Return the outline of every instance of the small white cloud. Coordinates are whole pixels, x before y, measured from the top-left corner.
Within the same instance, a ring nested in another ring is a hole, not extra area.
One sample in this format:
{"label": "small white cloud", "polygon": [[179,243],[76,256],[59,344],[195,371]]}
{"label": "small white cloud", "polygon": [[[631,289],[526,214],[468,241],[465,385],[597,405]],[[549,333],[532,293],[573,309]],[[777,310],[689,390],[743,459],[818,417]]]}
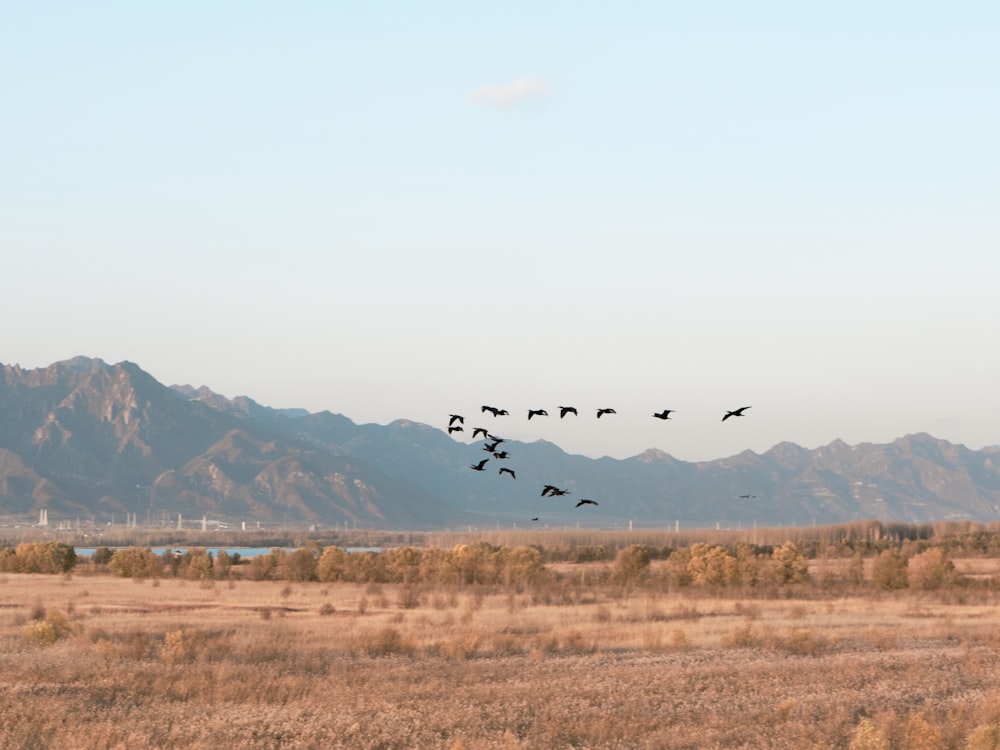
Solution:
{"label": "small white cloud", "polygon": [[518,78],[509,83],[497,85],[486,85],[477,87],[470,92],[469,99],[472,104],[498,109],[509,110],[519,106],[530,100],[543,98],[551,95],[551,86],[545,81],[522,78]]}

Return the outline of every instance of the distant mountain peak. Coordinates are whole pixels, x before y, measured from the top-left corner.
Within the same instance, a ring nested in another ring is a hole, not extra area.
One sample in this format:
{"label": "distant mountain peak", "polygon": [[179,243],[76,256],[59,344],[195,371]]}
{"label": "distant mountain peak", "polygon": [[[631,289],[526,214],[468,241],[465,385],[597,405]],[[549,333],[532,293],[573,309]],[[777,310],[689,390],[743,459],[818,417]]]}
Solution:
{"label": "distant mountain peak", "polygon": [[73,372],[80,373],[85,373],[108,367],[107,363],[101,359],[79,355],[67,360],[56,363],[52,366]]}
{"label": "distant mountain peak", "polygon": [[655,447],[649,449],[634,457],[634,459],[642,463],[646,463],[676,461],[671,455]]}

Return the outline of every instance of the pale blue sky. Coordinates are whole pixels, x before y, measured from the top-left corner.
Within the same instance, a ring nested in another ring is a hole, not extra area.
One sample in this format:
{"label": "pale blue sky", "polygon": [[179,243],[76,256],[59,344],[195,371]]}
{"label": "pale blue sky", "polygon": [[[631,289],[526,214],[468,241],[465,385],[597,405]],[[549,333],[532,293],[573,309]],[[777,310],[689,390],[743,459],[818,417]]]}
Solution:
{"label": "pale blue sky", "polygon": [[[1000,443],[1000,211],[1000,6],[993,2],[726,3],[693,1],[634,3],[394,3],[67,3],[9,4],[0,27],[0,313],[5,321],[0,362],[37,368],[78,354],[136,362],[164,383],[192,383],[275,406],[330,410],[364,423],[408,418],[444,427],[451,411],[473,415],[484,402],[508,407],[514,416],[486,425],[512,439],[551,439],[570,452],[625,457],[655,447],[687,460],[716,458],[789,440],[811,448],[834,440],[882,442],[919,430],[976,448]],[[526,409],[578,405],[581,419],[526,423]],[[719,423],[724,410],[751,404],[747,419]],[[649,416],[664,407],[678,410],[665,425]],[[604,405],[619,410],[614,421],[592,417]]]}

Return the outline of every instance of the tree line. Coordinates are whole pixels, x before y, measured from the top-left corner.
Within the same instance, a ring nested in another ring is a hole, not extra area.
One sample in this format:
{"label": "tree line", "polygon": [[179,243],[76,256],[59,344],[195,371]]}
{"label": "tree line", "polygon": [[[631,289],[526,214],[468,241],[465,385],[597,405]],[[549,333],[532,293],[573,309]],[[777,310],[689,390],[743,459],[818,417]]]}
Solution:
{"label": "tree line", "polygon": [[[101,546],[87,562],[83,572],[96,573],[103,571],[137,580],[168,577],[205,581],[239,578],[252,581],[329,582],[406,584],[441,586],[496,585],[521,588],[530,587],[575,575],[563,565],[558,574],[546,558],[545,549],[524,545],[508,547],[482,541],[456,545],[450,548],[406,546],[380,551],[350,552],[336,545],[323,547],[313,541],[292,551],[280,548],[246,560],[222,550],[214,555],[200,547],[157,555],[149,548],[135,547],[113,550]],[[619,549],[613,556],[606,546],[578,550],[577,561],[605,563],[580,568],[581,583],[606,583],[679,589],[689,587],[743,587],[786,586],[806,583],[867,585],[884,590],[906,589],[935,590],[959,582],[951,556],[954,544],[906,540],[895,547],[874,551],[862,547],[848,557],[842,549],[827,548],[825,562],[837,564],[816,567],[819,573],[810,573],[811,548],[790,541],[774,548],[741,542],[732,547],[702,541],[678,549],[636,544]],[[0,547],[0,571],[20,573],[71,573],[81,562],[72,546],[55,541]]]}

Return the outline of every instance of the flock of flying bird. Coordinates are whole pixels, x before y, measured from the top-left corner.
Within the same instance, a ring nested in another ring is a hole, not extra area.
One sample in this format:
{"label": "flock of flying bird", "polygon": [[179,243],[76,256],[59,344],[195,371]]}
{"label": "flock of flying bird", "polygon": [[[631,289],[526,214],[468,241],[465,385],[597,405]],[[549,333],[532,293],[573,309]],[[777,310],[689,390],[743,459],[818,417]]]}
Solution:
{"label": "flock of flying bird", "polygon": [[[474,427],[472,433],[473,439],[480,436],[486,441],[482,449],[491,455],[471,465],[471,470],[483,472],[490,459],[503,460],[509,458],[509,452],[498,448],[505,440],[490,433],[485,427]],[[448,433],[464,432],[464,416],[457,414],[449,414]],[[550,484],[544,484],[540,497],[560,497],[571,493],[569,491]],[[481,413],[491,413],[494,417],[509,416],[509,412],[505,409],[482,404]],[[743,417],[750,406],[744,406],[733,410],[726,411],[721,421],[725,421],[731,417]],[[561,420],[569,414],[578,415],[577,408],[570,406],[559,406],[559,416]],[[652,413],[652,417],[667,421],[675,411],[671,408]],[[528,409],[527,419],[550,416],[545,409]],[[617,413],[614,408],[597,408],[596,418]],[[596,500],[581,498],[574,507],[578,508],[585,505],[600,505]],[[508,474],[512,479],[516,479],[516,471],[505,466],[498,469],[498,474]],[[532,517],[533,522],[539,521],[539,517]]]}

